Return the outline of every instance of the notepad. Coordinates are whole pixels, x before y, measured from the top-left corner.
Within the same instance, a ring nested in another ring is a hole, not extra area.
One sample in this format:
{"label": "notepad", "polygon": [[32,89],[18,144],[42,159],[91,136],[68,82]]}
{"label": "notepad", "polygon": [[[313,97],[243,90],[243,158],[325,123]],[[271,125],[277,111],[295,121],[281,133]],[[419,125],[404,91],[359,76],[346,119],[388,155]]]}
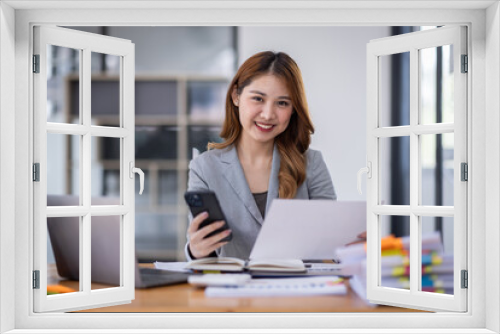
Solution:
{"label": "notepad", "polygon": [[275,272],[298,273],[306,273],[306,268],[303,262],[297,259],[265,259],[245,261],[241,259],[229,257],[210,257],[208,258],[197,259],[189,262],[184,268],[189,269],[203,271],[212,271],[235,272],[249,271],[253,272],[256,271]]}
{"label": "notepad", "polygon": [[207,297],[262,297],[285,296],[331,295],[341,295],[346,294],[346,288],[343,282],[343,279],[337,276],[323,276],[319,277],[296,278],[274,279],[253,279],[247,284],[240,286],[216,287],[209,287],[204,290]]}

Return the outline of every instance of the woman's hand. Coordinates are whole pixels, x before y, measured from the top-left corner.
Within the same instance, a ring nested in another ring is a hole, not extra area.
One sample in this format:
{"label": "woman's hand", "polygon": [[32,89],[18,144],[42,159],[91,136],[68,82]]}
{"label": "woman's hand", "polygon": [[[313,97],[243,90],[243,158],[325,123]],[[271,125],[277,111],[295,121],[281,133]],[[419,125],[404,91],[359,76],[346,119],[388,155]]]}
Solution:
{"label": "woman's hand", "polygon": [[231,230],[225,230],[208,238],[204,238],[212,232],[224,226],[225,222],[223,221],[217,221],[210,224],[199,229],[200,224],[209,217],[207,212],[204,212],[194,217],[188,229],[189,242],[189,246],[188,246],[192,256],[196,258],[202,258],[208,256],[217,249],[228,243],[229,242],[220,240],[228,236],[231,232]]}
{"label": "woman's hand", "polygon": [[346,246],[348,246],[354,244],[366,242],[366,239],[367,235],[366,231],[363,232],[357,235],[358,240],[353,241],[345,245]]}

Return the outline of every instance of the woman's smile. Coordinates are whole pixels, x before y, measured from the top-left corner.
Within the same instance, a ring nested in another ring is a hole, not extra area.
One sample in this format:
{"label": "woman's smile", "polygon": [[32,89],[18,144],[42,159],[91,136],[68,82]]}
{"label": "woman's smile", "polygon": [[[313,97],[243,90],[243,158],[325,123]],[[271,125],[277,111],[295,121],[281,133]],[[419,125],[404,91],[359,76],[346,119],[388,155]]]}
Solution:
{"label": "woman's smile", "polygon": [[272,131],[272,130],[274,126],[275,125],[263,123],[257,122],[255,122],[255,124],[259,130],[264,132],[268,132]]}

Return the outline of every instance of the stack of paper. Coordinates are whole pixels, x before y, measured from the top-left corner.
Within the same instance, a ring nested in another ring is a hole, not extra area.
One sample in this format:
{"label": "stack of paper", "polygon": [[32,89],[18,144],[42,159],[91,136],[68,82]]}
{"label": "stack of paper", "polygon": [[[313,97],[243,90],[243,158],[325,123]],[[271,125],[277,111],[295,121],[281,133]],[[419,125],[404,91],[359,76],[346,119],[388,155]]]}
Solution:
{"label": "stack of paper", "polygon": [[[421,291],[451,294],[453,294],[453,254],[448,254],[444,253],[439,231],[424,235],[422,235],[421,266],[422,264]],[[381,287],[387,287],[405,289],[410,289],[409,237],[396,238],[392,235],[381,240],[381,259],[380,263],[381,281]],[[337,251],[337,255],[343,265],[357,266],[357,270],[351,282],[351,286],[362,298],[366,299],[366,244],[362,243],[340,248]]]}

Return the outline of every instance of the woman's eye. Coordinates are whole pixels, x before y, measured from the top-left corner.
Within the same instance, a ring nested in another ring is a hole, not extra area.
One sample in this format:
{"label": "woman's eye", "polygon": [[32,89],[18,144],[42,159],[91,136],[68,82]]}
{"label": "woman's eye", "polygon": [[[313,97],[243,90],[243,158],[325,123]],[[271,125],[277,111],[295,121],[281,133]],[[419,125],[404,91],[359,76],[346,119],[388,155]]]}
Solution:
{"label": "woman's eye", "polygon": [[278,104],[283,107],[286,107],[290,104],[286,101],[279,101]]}
{"label": "woman's eye", "polygon": [[253,99],[259,102],[263,101],[262,100],[262,98],[258,96],[254,96],[256,97],[253,97]]}

